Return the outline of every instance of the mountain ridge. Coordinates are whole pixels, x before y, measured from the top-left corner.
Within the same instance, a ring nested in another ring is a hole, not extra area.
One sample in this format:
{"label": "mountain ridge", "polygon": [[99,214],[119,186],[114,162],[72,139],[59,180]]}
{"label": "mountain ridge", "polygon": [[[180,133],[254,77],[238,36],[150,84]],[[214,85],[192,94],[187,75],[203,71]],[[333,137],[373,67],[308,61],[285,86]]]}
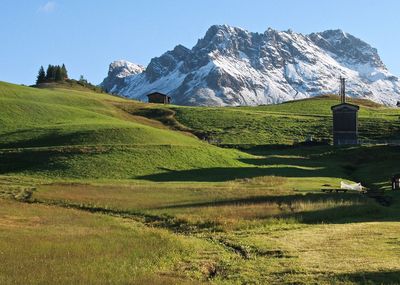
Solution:
{"label": "mountain ridge", "polygon": [[263,33],[250,32],[241,28],[224,25],[213,25],[207,31],[204,37],[198,40],[192,50],[180,45],[158,57],[152,59],[146,68],[124,61],[113,62],[110,66],[108,75],[100,85],[110,92],[129,97],[144,100],[147,94],[156,90],[172,96],[174,104],[187,105],[218,106],[255,105],[276,103],[338,92],[338,76],[348,77],[348,94],[352,97],[364,98],[387,105],[395,105],[400,98],[400,84],[398,78],[390,73],[380,58],[377,50],[365,42],[339,29],[305,35],[291,31],[279,31],[269,28]]}

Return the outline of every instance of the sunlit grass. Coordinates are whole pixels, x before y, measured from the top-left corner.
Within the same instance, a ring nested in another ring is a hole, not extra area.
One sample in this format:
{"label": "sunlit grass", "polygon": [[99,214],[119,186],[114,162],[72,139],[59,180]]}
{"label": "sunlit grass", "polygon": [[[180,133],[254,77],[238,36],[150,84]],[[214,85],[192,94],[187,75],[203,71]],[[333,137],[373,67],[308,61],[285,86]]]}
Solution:
{"label": "sunlit grass", "polygon": [[[308,188],[307,191],[290,189],[292,184],[297,181],[296,186],[300,188],[309,185],[308,181],[295,180],[279,177],[260,177],[255,179],[230,181],[225,183],[206,183],[198,185],[187,183],[176,183],[123,185],[65,184],[52,184],[39,186],[33,194],[33,198],[43,201],[83,206],[95,209],[99,208],[136,214],[174,217],[176,220],[190,224],[206,224],[215,225],[218,229],[227,230],[238,229],[244,227],[267,224],[273,219],[282,219],[295,220],[299,223],[304,222],[330,222],[336,219],[361,218],[364,213],[376,208],[379,210],[372,201],[357,194],[349,194],[343,195],[335,194],[327,195],[319,191],[321,184],[316,184],[315,188]],[[335,213],[335,209],[341,209]]]}
{"label": "sunlit grass", "polygon": [[[63,89],[45,90],[0,83],[0,122],[4,128],[0,132],[0,284],[193,284],[205,282],[225,284],[400,284],[399,242],[400,196],[386,191],[390,206],[383,206],[374,200],[355,192],[341,194],[320,192],[323,187],[338,188],[341,181],[359,182],[372,189],[389,189],[391,175],[400,171],[398,164],[400,157],[398,147],[379,146],[336,148],[330,146],[310,147],[267,146],[272,143],[291,144],[310,135],[317,139],[330,138],[330,107],[338,100],[331,97],[267,106],[231,108],[201,108],[149,105],[97,93]],[[356,101],[363,106],[360,111],[361,137],[398,138],[398,110],[386,108],[362,101]],[[189,131],[229,144],[239,144],[246,152],[216,147],[196,139]]]}
{"label": "sunlit grass", "polygon": [[172,284],[189,282],[190,278],[202,272],[176,271],[180,266],[212,247],[203,241],[176,236],[164,230],[147,228],[135,222],[98,215],[84,213],[79,211],[39,205],[29,205],[0,199],[0,255],[2,261],[0,267],[0,283],[5,284],[95,284],[113,283],[126,284]]}
{"label": "sunlit grass", "polygon": [[[196,107],[174,107],[177,120],[184,125],[197,131],[206,133],[209,138],[220,143],[238,145],[292,144],[298,142],[304,142],[309,136],[316,140],[331,140],[331,133],[332,123],[330,107],[339,103],[339,98],[331,96],[322,96],[324,97],[288,102],[282,104],[251,107],[236,107],[218,108]],[[359,127],[360,137],[366,139],[398,139],[400,125],[398,118],[400,111],[394,108],[386,108],[370,101],[354,99],[349,102],[361,105],[360,112]]]}

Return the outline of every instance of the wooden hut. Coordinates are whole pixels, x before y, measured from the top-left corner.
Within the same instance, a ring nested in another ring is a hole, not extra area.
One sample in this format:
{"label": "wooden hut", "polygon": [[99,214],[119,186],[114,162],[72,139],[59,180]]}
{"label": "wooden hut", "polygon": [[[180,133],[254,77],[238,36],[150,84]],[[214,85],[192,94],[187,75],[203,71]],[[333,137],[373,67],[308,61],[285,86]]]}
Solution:
{"label": "wooden hut", "polygon": [[332,106],[331,108],[333,115],[333,137],[334,145],[351,145],[358,144],[358,114],[359,106],[352,104],[346,103],[345,90],[345,79],[340,77],[341,84],[340,93],[341,99],[341,103],[337,105]]}
{"label": "wooden hut", "polygon": [[169,104],[171,103],[171,97],[165,94],[158,92],[154,92],[147,95],[148,99],[148,102],[151,103]]}

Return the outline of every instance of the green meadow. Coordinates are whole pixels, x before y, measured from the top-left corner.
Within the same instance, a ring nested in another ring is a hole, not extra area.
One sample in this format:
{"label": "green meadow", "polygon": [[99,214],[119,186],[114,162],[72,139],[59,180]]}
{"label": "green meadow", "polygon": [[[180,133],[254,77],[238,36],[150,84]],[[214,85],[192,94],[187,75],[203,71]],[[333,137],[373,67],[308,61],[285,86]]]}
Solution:
{"label": "green meadow", "polygon": [[[304,141],[308,136],[318,141],[324,140],[331,141],[331,134],[332,116],[330,107],[338,103],[339,99],[335,96],[322,96],[317,98],[288,102],[282,104],[250,107],[211,108],[181,107],[175,108],[178,121],[196,131],[202,131],[221,144],[230,144],[237,145],[248,144],[252,145],[277,144],[291,144]],[[400,138],[399,128],[400,130],[399,112],[395,109],[387,108],[365,100],[354,99],[349,102],[362,106],[359,113],[359,128],[360,138],[367,140],[394,140]]]}
{"label": "green meadow", "polygon": [[[327,144],[331,139],[331,106],[339,101],[333,95],[275,105],[219,108],[168,106],[142,103],[85,89],[61,85],[40,89],[0,82],[0,284],[400,284],[400,194],[390,190],[390,177],[399,171],[400,147],[381,144],[337,148]],[[400,110],[384,107],[365,100],[354,100],[360,107],[360,135],[362,139],[379,141],[399,139]],[[384,197],[383,201],[357,192],[337,193],[322,193],[321,188],[337,188],[341,181],[358,182]],[[311,135],[317,145],[308,145],[301,143]]]}

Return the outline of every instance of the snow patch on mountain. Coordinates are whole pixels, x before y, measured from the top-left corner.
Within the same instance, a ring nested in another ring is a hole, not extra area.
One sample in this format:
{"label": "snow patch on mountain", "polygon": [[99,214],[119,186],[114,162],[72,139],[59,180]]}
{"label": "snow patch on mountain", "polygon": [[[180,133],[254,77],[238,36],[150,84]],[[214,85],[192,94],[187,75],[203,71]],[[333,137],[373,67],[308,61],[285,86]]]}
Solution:
{"label": "snow patch on mountain", "polygon": [[125,60],[118,60],[111,63],[109,67],[108,76],[104,80],[101,85],[109,92],[114,93],[118,93],[118,91],[125,86],[125,79],[133,75],[140,74],[146,70],[143,66],[132,63]]}
{"label": "snow patch on mountain", "polygon": [[147,94],[156,91],[170,95],[174,104],[191,105],[218,106],[254,105],[274,103],[331,93],[338,93],[338,76],[347,78],[349,96],[364,98],[388,105],[395,105],[400,98],[400,84],[398,78],[391,74],[380,59],[376,49],[357,38],[340,30],[330,30],[319,33],[304,35],[290,31],[277,31],[270,28],[262,34],[249,32],[241,28],[215,25],[211,27],[192,49],[179,45],[159,57],[153,58],[146,68],[124,61],[113,62],[110,66],[108,75],[101,85],[109,91],[128,97],[144,100]]}

